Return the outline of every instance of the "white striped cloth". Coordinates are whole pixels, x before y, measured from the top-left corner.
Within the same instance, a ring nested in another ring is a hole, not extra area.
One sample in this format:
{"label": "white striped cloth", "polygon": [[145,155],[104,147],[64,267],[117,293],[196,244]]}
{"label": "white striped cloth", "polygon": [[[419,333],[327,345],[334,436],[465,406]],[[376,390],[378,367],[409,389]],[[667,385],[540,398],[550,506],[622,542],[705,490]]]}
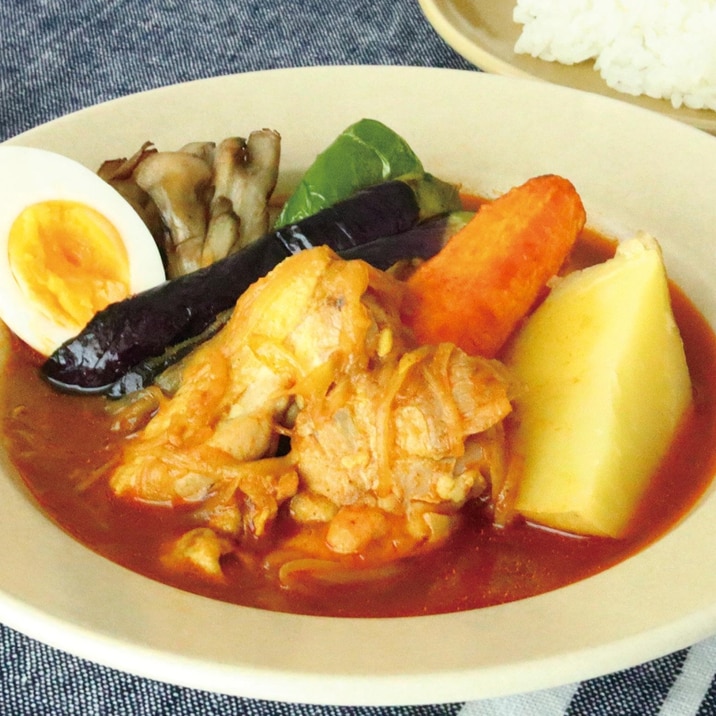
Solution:
{"label": "white striped cloth", "polygon": [[599,678],[546,690],[472,702],[413,706],[370,707],[293,704],[247,699],[205,692],[148,680],[93,664],[30,639],[9,628],[0,626],[0,716],[390,716],[716,716],[716,637],[648,663]]}

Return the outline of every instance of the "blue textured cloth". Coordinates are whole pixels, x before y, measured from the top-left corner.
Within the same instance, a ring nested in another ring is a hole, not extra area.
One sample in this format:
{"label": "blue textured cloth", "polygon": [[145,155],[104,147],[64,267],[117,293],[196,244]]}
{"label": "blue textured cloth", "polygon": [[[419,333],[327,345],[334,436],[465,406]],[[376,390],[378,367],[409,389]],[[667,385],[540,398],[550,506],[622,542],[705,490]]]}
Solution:
{"label": "blue textured cloth", "polygon": [[156,3],[137,0],[3,0],[0,4],[0,25],[4,31],[0,47],[0,129],[3,139],[55,117],[92,104],[142,90],[198,78],[245,71],[309,65],[366,64],[428,65],[466,69],[471,66],[440,40],[423,17],[416,2],[321,1],[297,3],[206,0],[162,0]]}
{"label": "blue textured cloth", "polygon": [[[474,69],[440,39],[425,20],[415,0],[306,0],[302,3],[199,0],[2,0],[0,7],[0,141],[74,110],[127,94],[187,80],[253,70],[324,64],[395,64]],[[119,716],[139,714],[149,716],[320,715],[467,716],[705,716],[716,713],[716,639],[641,666],[598,679],[546,691],[478,702],[416,707],[356,708],[273,703],[212,694],[135,677],[93,664],[34,641],[9,628],[0,625],[0,716]]]}

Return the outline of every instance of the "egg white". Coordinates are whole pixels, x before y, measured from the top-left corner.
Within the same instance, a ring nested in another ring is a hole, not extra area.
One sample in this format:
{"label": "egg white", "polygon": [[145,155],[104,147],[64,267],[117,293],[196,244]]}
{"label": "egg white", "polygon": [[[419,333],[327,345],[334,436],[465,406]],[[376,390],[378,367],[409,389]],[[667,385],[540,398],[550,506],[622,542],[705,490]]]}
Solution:
{"label": "egg white", "polygon": [[12,224],[23,209],[35,203],[51,200],[64,200],[80,202],[103,214],[116,228],[126,248],[128,258],[130,293],[134,294],[157,285],[166,279],[159,250],[149,230],[128,202],[113,188],[87,167],[62,155],[39,149],[16,146],[1,146],[0,151],[0,317],[10,330],[26,343],[42,354],[49,355],[64,342],[75,336],[74,331],[58,324],[28,298],[17,283],[11,271],[8,254],[8,238]]}

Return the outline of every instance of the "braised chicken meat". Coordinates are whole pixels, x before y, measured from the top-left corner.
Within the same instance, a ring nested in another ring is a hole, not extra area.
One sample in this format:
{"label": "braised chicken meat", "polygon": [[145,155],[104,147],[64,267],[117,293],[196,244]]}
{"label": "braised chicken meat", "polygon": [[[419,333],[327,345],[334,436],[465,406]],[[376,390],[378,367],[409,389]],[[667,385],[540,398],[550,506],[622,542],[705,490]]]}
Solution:
{"label": "braised chicken meat", "polygon": [[[398,556],[445,538],[457,522],[460,508],[469,500],[486,495],[505,469],[502,421],[510,411],[511,384],[505,368],[497,361],[471,356],[451,344],[420,347],[399,319],[405,284],[361,261],[345,261],[323,246],[287,259],[240,298],[226,327],[190,356],[182,368],[178,390],[169,396],[153,392],[159,406],[150,421],[127,442],[122,461],[109,480],[113,491],[124,498],[184,506],[194,511],[197,526],[169,549],[171,558],[219,575],[221,556],[249,537],[260,538],[271,526],[284,502],[292,519],[300,524],[325,523],[327,547],[337,555],[359,553],[373,541],[387,538],[399,545]],[[288,438],[290,449],[279,449]]]}

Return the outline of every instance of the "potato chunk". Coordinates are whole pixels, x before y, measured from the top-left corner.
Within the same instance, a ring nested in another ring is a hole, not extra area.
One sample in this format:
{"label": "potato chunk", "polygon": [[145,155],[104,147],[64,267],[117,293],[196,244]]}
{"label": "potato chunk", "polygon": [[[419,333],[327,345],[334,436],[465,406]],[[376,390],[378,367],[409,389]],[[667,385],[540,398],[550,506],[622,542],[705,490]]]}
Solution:
{"label": "potato chunk", "polygon": [[570,532],[616,537],[623,535],[650,478],[667,449],[691,399],[691,385],[682,342],[671,308],[667,280],[660,249],[654,239],[643,234],[620,245],[613,259],[563,278],[524,326],[516,341],[508,362],[525,387],[525,393],[517,402],[516,451],[524,461],[518,480],[514,509],[531,521]]}

